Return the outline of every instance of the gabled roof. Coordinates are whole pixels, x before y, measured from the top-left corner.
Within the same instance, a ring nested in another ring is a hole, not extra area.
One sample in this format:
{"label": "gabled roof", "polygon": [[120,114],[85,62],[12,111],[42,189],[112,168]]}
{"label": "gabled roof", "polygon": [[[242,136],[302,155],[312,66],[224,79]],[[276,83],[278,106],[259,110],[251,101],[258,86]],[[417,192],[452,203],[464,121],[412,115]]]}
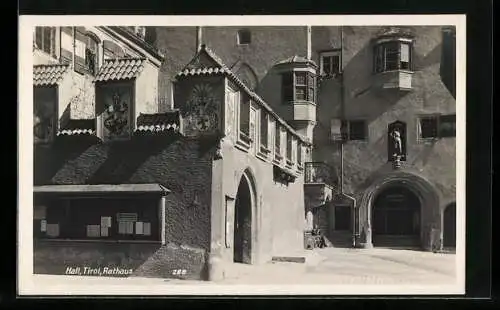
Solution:
{"label": "gabled roof", "polygon": [[33,86],[54,86],[61,82],[64,76],[68,71],[69,65],[65,64],[52,64],[48,65],[37,65],[33,66]]}
{"label": "gabled roof", "polygon": [[144,68],[145,58],[118,58],[114,59],[109,59],[105,60],[103,65],[100,69],[96,77],[95,76],[95,81],[104,81],[123,80],[130,79],[138,77]]}
{"label": "gabled roof", "polygon": [[246,86],[244,82],[240,80],[234,72],[226,66],[218,56],[205,45],[202,45],[200,49],[193,59],[175,76],[178,78],[189,76],[210,75],[224,75],[239,87],[245,91],[253,101],[257,103],[271,115],[284,127],[299,139],[303,144],[311,145],[310,141],[306,140],[306,138],[299,134],[285,121],[257,94],[252,90]]}

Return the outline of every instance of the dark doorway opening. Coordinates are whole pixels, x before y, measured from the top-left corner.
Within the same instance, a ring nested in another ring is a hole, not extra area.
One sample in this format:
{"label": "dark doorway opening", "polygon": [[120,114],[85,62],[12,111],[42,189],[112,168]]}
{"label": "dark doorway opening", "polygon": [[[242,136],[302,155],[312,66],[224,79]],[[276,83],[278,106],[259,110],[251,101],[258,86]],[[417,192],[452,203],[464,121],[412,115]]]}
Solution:
{"label": "dark doorway opening", "polygon": [[375,199],[373,206],[373,242],[375,246],[399,247],[397,246],[414,247],[420,245],[420,202],[418,197],[410,190],[405,187],[399,186],[395,186],[387,189],[380,193]]}
{"label": "dark doorway opening", "polygon": [[351,229],[352,216],[351,213],[351,207],[349,206],[336,206],[335,209],[334,219],[335,223],[335,230],[344,231],[350,231]]}
{"label": "dark doorway opening", "polygon": [[446,248],[455,248],[456,244],[456,203],[451,203],[445,208],[443,218],[443,246]]}
{"label": "dark doorway opening", "polygon": [[252,222],[251,214],[252,208],[252,201],[250,185],[246,176],[243,176],[240,182],[235,203],[234,230],[234,262],[251,264],[252,230],[251,222]]}

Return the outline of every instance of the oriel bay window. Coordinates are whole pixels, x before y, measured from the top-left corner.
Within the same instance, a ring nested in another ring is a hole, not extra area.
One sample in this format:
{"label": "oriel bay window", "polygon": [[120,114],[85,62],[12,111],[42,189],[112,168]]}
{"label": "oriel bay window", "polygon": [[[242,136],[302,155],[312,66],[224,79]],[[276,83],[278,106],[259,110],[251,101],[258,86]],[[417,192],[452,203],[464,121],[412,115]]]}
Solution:
{"label": "oriel bay window", "polygon": [[56,27],[35,27],[35,47],[54,57],[56,56]]}
{"label": "oriel bay window", "polygon": [[412,43],[409,41],[403,41],[395,40],[393,41],[385,42],[377,44],[374,49],[374,71],[377,73],[388,71],[399,70],[412,70]]}
{"label": "oriel bay window", "polygon": [[161,224],[159,208],[159,198],[155,197],[128,196],[114,197],[104,197],[55,198],[37,202],[34,209],[34,236],[45,239],[94,240],[132,240],[161,241]]}
{"label": "oriel bay window", "polygon": [[297,101],[309,101],[314,102],[315,98],[315,76],[311,72],[305,71],[294,71],[292,72],[286,72],[282,74],[282,82],[283,100],[284,102]]}

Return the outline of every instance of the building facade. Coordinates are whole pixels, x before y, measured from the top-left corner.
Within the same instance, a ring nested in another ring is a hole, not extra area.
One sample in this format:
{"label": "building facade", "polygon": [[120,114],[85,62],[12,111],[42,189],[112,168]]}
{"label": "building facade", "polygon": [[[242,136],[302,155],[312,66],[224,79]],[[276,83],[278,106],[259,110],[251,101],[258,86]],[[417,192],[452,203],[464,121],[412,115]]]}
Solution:
{"label": "building facade", "polygon": [[[223,276],[226,265],[236,263],[256,264],[270,261],[273,257],[297,255],[304,247],[303,172],[312,144],[282,118],[211,50],[201,45],[187,58],[178,57],[184,64],[174,68],[169,58],[147,41],[151,35],[142,28],[116,27],[39,27],[34,30],[34,57],[33,78],[34,100],[34,273],[131,276],[176,277],[188,279],[208,279]],[[173,83],[160,83],[166,67]]]}
{"label": "building facade", "polygon": [[[313,143],[313,150],[304,175],[306,230],[319,226],[333,246],[418,246],[429,251],[454,246],[455,238],[455,63],[455,39],[454,28],[445,26],[387,27],[326,26],[294,27],[164,27],[153,29],[156,47],[166,52],[170,51],[170,59],[182,59],[187,51],[193,52],[201,43],[210,46],[233,71],[295,129]],[[160,87],[169,92],[172,75],[183,63],[168,62],[160,77]]]}
{"label": "building facade", "polygon": [[357,27],[353,26],[219,27],[192,27],[37,27],[34,31],[34,138],[35,147],[34,268],[36,273],[78,273],[69,266],[108,267],[110,275],[132,275],[208,279],[223,276],[226,267],[234,263],[265,263],[276,257],[302,255],[309,231],[320,227],[330,246],[418,246],[429,251],[455,246],[455,86],[454,29],[449,27]]}

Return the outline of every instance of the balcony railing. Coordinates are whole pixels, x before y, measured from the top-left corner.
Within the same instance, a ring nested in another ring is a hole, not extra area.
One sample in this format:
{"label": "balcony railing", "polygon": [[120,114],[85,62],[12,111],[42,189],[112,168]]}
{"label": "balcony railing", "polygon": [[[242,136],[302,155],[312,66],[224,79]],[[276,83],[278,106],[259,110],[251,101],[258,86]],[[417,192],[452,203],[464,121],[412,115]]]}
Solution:
{"label": "balcony railing", "polygon": [[337,185],[338,182],[337,173],[334,168],[327,164],[323,162],[306,162],[305,165],[305,183],[320,183],[327,184],[333,186]]}

